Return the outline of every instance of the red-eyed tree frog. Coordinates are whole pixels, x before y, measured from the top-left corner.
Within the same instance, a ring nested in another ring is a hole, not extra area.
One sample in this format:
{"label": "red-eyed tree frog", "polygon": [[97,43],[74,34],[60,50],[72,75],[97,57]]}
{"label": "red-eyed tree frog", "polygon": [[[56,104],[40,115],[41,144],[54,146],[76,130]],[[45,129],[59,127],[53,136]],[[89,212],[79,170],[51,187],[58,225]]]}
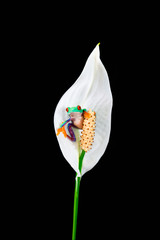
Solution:
{"label": "red-eyed tree frog", "polygon": [[[70,139],[71,141],[75,142],[76,140],[76,138],[73,130],[72,127],[75,127],[79,129],[82,129],[83,125],[84,117],[90,118],[90,113],[87,112],[86,109],[81,109],[81,106],[78,105],[77,107],[67,107],[66,110],[69,115],[69,119],[63,122],[62,123],[57,131],[57,135],[59,135],[61,131],[64,135],[64,137],[66,137]],[[65,126],[67,124],[68,129],[70,136],[66,133]]]}

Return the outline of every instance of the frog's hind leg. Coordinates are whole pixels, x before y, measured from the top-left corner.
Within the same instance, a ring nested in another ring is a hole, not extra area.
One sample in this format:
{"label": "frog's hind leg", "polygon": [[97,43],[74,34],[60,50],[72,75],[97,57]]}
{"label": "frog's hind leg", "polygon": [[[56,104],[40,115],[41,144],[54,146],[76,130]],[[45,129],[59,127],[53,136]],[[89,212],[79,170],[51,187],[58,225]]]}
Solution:
{"label": "frog's hind leg", "polygon": [[71,123],[68,124],[68,129],[70,136],[67,134],[67,139],[68,137],[71,141],[75,142],[76,140],[76,138],[74,132],[72,128],[73,124]]}

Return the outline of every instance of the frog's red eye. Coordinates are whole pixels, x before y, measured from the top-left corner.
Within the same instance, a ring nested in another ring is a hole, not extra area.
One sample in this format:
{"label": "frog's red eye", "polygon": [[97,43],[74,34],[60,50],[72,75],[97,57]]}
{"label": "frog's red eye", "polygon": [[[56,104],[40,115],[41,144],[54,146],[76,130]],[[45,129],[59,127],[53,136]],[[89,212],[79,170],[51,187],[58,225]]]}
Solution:
{"label": "frog's red eye", "polygon": [[81,106],[78,105],[77,108],[79,110],[81,110]]}
{"label": "frog's red eye", "polygon": [[66,109],[67,113],[69,110],[67,107]]}

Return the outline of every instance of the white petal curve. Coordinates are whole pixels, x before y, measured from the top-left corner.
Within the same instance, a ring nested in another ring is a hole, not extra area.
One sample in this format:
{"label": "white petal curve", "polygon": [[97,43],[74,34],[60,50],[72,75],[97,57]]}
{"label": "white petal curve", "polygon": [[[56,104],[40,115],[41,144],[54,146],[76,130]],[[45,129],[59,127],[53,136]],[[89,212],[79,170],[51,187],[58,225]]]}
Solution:
{"label": "white petal curve", "polygon": [[[77,80],[66,92],[62,97],[59,102],[56,108],[54,116],[54,125],[56,132],[62,122],[68,119],[66,111],[65,112],[66,107],[73,107],[79,105],[83,108],[89,109],[90,108],[96,112],[96,122],[95,137],[92,149],[86,153],[84,157],[82,171],[82,175],[89,170],[94,167],[104,153],[108,143],[110,134],[111,124],[112,96],[110,88],[109,80],[108,75],[99,57],[99,45],[97,45],[90,55],[80,76]],[[79,173],[78,167],[79,151],[79,143],[78,139],[75,144],[61,134],[57,136],[57,137],[62,153],[65,158],[77,173]],[[79,134],[79,130],[75,130],[77,139]]]}

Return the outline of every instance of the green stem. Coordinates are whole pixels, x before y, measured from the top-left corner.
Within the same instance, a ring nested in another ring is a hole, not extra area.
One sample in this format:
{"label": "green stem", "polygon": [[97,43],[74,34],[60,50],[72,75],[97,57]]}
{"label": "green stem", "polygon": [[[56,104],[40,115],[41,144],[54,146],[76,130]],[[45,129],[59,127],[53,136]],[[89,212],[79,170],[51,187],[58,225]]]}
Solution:
{"label": "green stem", "polygon": [[73,227],[72,236],[72,240],[76,240],[76,234],[77,224],[78,208],[79,193],[80,183],[80,177],[76,177],[75,188],[74,199],[74,203],[73,218]]}
{"label": "green stem", "polygon": [[[78,177],[76,173],[75,187],[74,200],[73,218],[73,227],[72,236],[72,240],[76,240],[76,233],[77,225],[78,209],[78,205],[79,195],[80,183],[81,177]],[[83,149],[79,158],[79,170],[81,174],[83,160],[85,153],[85,152]]]}

